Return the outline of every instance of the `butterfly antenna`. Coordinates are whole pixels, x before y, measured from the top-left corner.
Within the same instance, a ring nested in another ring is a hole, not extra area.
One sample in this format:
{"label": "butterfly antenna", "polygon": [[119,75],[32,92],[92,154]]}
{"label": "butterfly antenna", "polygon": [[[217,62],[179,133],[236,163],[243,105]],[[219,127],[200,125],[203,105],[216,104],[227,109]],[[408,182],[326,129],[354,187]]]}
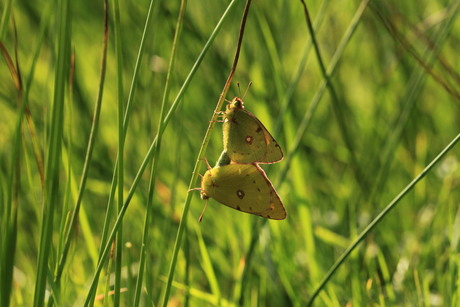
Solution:
{"label": "butterfly antenna", "polygon": [[199,218],[198,221],[201,222],[203,218],[203,216],[208,204],[208,200],[206,200],[205,205]]}
{"label": "butterfly antenna", "polygon": [[241,99],[243,100],[247,93],[252,84],[252,81],[250,81],[246,90],[244,94]]}
{"label": "butterfly antenna", "polygon": [[241,93],[240,84],[241,83],[237,82],[237,85],[239,93],[239,97],[241,97]]}

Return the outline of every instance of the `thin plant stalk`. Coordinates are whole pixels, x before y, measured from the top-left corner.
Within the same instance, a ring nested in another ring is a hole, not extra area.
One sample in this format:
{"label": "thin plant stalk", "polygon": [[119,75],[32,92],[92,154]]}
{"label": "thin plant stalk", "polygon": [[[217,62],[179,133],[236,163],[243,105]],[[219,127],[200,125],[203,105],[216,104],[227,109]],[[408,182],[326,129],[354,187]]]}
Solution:
{"label": "thin plant stalk", "polygon": [[176,30],[173,41],[166,79],[159,120],[163,129],[160,127],[157,137],[157,144],[154,152],[149,187],[148,201],[147,201],[143,233],[140,256],[137,282],[136,282],[134,306],[138,306],[140,301],[140,297],[143,280],[143,276],[145,265],[146,253],[146,249],[148,242],[148,237],[150,226],[150,216],[152,209],[152,205],[155,188],[155,180],[159,163],[160,151],[164,129],[164,119],[166,115],[166,105],[169,99],[171,74],[173,70],[178,46],[182,28],[186,6],[187,6],[187,0],[182,0],[180,7],[179,14],[176,26]]}
{"label": "thin plant stalk", "polygon": [[[294,157],[294,154],[298,152],[299,147],[306,131],[313,117],[314,113],[326,90],[328,80],[324,79],[318,88],[307,110],[306,111],[297,131],[293,142],[289,149],[288,153],[286,156],[283,167],[278,178],[277,183],[283,182],[289,169],[291,161]],[[345,32],[335,52],[327,69],[327,75],[333,75],[337,67],[341,57],[345,49],[355,32],[363,14],[368,5],[369,0],[363,0],[360,4],[350,23],[350,25]]]}
{"label": "thin plant stalk", "polygon": [[[132,108],[132,104],[140,69],[142,57],[145,47],[146,38],[153,16],[152,11],[154,0],[151,0],[147,14],[146,20],[144,26],[141,42],[139,48],[130,89],[123,121],[123,130],[122,135],[125,139],[127,131]],[[122,104],[123,96],[123,81],[122,77],[123,73],[123,61],[121,37],[119,27],[120,20],[119,13],[117,16],[118,3],[113,2],[115,35],[115,42],[117,62],[117,85],[118,105]],[[99,258],[99,265],[103,256],[103,247],[111,243],[106,240],[109,235],[109,226],[113,211],[112,202],[117,187],[117,183],[119,178],[118,173],[119,157],[117,156],[115,163],[111,186],[110,190],[102,233]],[[94,303],[93,299],[95,295],[98,282],[96,278],[92,287],[86,301],[91,307]],[[123,209],[119,208],[118,207],[118,216]],[[98,277],[99,273],[98,271],[94,277]]]}
{"label": "thin plant stalk", "polygon": [[[12,200],[14,184],[13,185],[16,163],[11,163],[10,175],[7,181],[8,187],[6,195],[5,205],[2,209],[2,218],[1,222],[2,232],[0,236],[2,248],[1,257],[1,273],[0,277],[2,281],[0,285],[0,305],[4,306],[8,306],[10,302],[11,288],[14,263],[14,256],[16,248],[17,224],[17,214],[16,205],[13,204]],[[52,3],[50,2],[44,9],[41,23],[37,38],[37,44],[33,54],[31,65],[21,97],[19,111],[17,116],[13,139],[13,144],[11,152],[11,161],[18,159],[21,142],[22,131],[21,129],[26,109],[28,104],[29,90],[34,79],[36,66],[45,35],[46,30],[50,19]]]}
{"label": "thin plant stalk", "polygon": [[[55,274],[54,281],[55,284],[59,285],[60,281],[66,262],[75,227],[86,185],[87,178],[97,133],[98,129],[103,93],[105,77],[107,54],[108,27],[107,4],[105,0],[105,7],[104,32],[102,49],[102,53],[98,91],[92,123],[90,132],[85,160],[80,181],[80,186],[75,206],[71,216],[68,229],[64,241],[64,246],[59,261]],[[48,306],[51,306],[53,300],[50,300]]]}
{"label": "thin plant stalk", "polygon": [[328,73],[321,54],[311,19],[305,0],[301,0],[309,33],[311,37],[312,43],[319,66],[327,87],[331,96],[331,100],[335,113],[342,137],[350,154],[351,162],[356,180],[360,184],[363,189],[367,188],[366,184],[363,180],[364,177],[356,156],[353,143],[346,124],[343,112],[342,112],[344,101],[341,101],[336,91],[331,79],[332,76]]}
{"label": "thin plant stalk", "polygon": [[[118,158],[117,171],[117,185],[118,189],[117,200],[117,214],[120,212],[123,205],[124,193],[124,145],[125,141],[124,122],[123,84],[123,80],[121,71],[122,67],[118,65],[117,81],[118,97],[118,150],[117,154]],[[123,244],[123,224],[121,223],[119,227],[117,235],[115,239],[115,258],[114,260],[115,264],[114,297],[114,306],[120,306],[120,300],[121,278]],[[116,43],[117,63],[122,65],[121,44],[121,35],[116,35]],[[118,18],[117,28],[118,34],[120,30],[118,0],[113,1],[114,16]],[[106,298],[105,303],[107,300],[107,296]]]}
{"label": "thin plant stalk", "polygon": [[445,155],[448,152],[453,148],[460,139],[460,133],[425,167],[425,169],[411,181],[374,219],[359,235],[349,247],[348,247],[334,264],[328,272],[325,277],[313,293],[307,305],[307,306],[311,306],[318,295],[324,288],[330,279],[341,265],[365,237],[376,227],[378,223],[382,221],[389,213],[414,187]]}
{"label": "thin plant stalk", "polygon": [[52,111],[50,133],[45,170],[45,191],[42,212],[42,221],[36,279],[34,298],[34,306],[43,306],[44,302],[48,273],[48,260],[52,245],[51,243],[53,226],[54,214],[58,205],[59,172],[61,159],[62,133],[64,112],[65,88],[68,68],[67,61],[69,60],[70,48],[70,29],[71,23],[70,4],[68,0],[61,0],[58,5],[59,15],[59,23],[58,54],[56,68],[54,92],[54,101]]}

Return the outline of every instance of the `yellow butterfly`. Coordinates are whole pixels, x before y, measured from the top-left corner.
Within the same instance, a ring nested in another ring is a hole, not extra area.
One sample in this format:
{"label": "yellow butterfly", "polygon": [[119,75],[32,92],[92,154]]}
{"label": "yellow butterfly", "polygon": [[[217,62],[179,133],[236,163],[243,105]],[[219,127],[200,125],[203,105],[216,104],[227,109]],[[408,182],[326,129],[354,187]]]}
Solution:
{"label": "yellow butterfly", "polygon": [[240,211],[260,216],[268,219],[281,220],[286,218],[286,211],[276,191],[262,169],[257,164],[239,164],[233,163],[212,168],[208,165],[209,169],[204,175],[202,179],[200,191],[201,197],[204,200],[211,198],[227,206]]}
{"label": "yellow butterfly", "polygon": [[223,141],[224,149],[232,161],[239,163],[274,163],[283,159],[283,153],[278,143],[271,135],[262,123],[251,113],[244,109],[243,99],[236,97],[227,105],[226,110],[223,115],[224,119],[223,130]]}

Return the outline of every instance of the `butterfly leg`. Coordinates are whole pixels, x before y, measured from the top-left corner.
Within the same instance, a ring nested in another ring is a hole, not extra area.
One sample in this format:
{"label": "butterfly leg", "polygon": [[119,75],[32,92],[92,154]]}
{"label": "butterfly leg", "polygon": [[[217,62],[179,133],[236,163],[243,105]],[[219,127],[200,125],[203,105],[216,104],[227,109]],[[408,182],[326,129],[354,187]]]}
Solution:
{"label": "butterfly leg", "polygon": [[214,120],[216,121],[209,121],[211,122],[215,122],[222,123],[225,121],[223,120]]}
{"label": "butterfly leg", "polygon": [[205,160],[208,170],[212,169],[212,168],[209,163],[207,159],[205,157]]}
{"label": "butterfly leg", "polygon": [[[201,191],[199,192],[203,191],[201,187],[196,187],[198,188],[193,188],[188,190],[188,192],[195,191]],[[199,173],[198,174],[201,178],[205,177]]]}
{"label": "butterfly leg", "polygon": [[201,158],[198,160],[204,160],[207,166],[208,171],[209,170],[212,169],[212,168],[209,163],[207,159],[208,158]]}
{"label": "butterfly leg", "polygon": [[214,113],[218,115],[218,119],[213,122],[224,122],[224,118],[225,112],[221,111],[216,112]]}

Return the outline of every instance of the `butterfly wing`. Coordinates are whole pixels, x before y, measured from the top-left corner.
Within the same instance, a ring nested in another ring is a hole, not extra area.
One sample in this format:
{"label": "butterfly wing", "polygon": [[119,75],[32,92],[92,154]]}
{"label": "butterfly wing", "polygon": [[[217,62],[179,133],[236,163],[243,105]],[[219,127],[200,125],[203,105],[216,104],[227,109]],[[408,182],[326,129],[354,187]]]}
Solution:
{"label": "butterfly wing", "polygon": [[281,220],[286,218],[286,211],[277,193],[261,168],[253,164],[231,164],[208,170],[205,174],[202,181],[202,198],[213,198],[217,201],[231,208],[248,213],[271,219]]}
{"label": "butterfly wing", "polygon": [[283,159],[283,153],[281,148],[262,123],[251,113],[242,108],[229,108],[225,113],[225,120],[223,126],[223,138],[224,148],[231,160],[240,163],[274,163]]}

